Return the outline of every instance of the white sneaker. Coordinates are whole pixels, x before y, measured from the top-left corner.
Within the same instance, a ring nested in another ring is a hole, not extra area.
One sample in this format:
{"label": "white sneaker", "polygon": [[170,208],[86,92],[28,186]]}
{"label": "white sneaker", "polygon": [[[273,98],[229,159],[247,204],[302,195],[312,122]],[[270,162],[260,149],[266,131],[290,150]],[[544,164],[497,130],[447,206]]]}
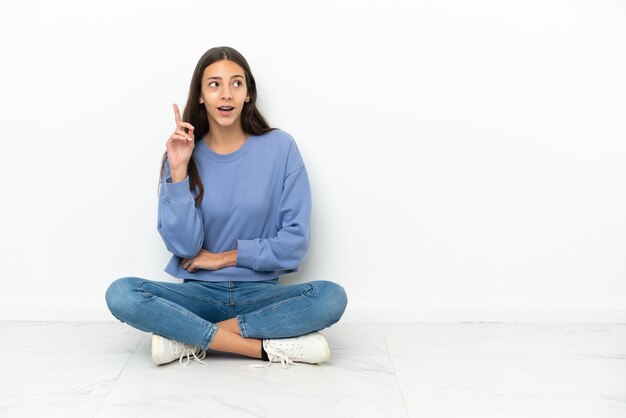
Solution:
{"label": "white sneaker", "polygon": [[284,369],[289,364],[295,364],[294,362],[318,363],[326,361],[330,358],[330,350],[327,342],[324,336],[318,332],[314,332],[299,337],[275,339],[264,339],[262,344],[269,358],[269,363],[265,366],[256,364],[248,366],[251,368],[260,367],[269,367],[272,362],[281,362]]}
{"label": "white sneaker", "polygon": [[[193,356],[194,360],[205,365],[207,364],[200,360],[206,358],[206,351],[199,347],[168,339],[157,334],[153,334],[151,352],[153,361],[158,365],[169,363],[177,359],[178,358],[181,365],[186,366],[189,364],[190,359],[190,355]],[[183,359],[186,355],[187,361],[183,364]]]}

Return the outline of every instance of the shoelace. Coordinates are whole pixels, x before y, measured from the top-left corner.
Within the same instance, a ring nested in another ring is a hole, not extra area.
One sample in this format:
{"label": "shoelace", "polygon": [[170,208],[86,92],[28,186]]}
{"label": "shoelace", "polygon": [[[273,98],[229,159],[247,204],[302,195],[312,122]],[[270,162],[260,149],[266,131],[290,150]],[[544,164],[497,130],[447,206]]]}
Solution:
{"label": "shoelace", "polygon": [[271,363],[274,359],[279,358],[281,362],[282,368],[287,368],[287,365],[291,364],[292,365],[296,365],[293,360],[288,357],[287,353],[285,353],[282,349],[278,348],[274,348],[273,353],[269,355],[268,354],[269,362],[270,366],[271,364]]}
{"label": "shoelace", "polygon": [[[181,365],[186,367],[190,361],[190,354],[193,356],[194,360],[206,366],[207,364],[201,360],[206,357],[206,351],[198,347],[193,346],[181,343],[178,344],[182,345],[182,350],[179,362]],[[187,362],[183,363],[183,359],[186,355],[186,361]],[[200,357],[196,356],[200,353]]]}
{"label": "shoelace", "polygon": [[[286,351],[278,347],[273,346],[271,342],[267,345],[272,348],[268,354],[269,361],[267,365],[263,365],[253,364],[249,365],[248,368],[263,368],[270,367],[274,359],[280,359],[283,370],[285,368],[290,364],[295,366],[299,365],[293,361],[288,355]],[[302,356],[297,356],[298,358]]]}

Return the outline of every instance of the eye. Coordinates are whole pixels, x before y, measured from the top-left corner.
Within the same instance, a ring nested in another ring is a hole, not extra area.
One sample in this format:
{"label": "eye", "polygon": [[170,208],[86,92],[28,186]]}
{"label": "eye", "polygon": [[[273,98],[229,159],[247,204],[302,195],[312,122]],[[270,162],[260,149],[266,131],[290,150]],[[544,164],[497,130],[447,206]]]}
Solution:
{"label": "eye", "polygon": [[213,86],[211,85],[216,84],[218,83],[215,81],[213,81],[209,83],[209,86]]}
{"label": "eye", "polygon": [[240,80],[236,80],[235,83],[238,83],[238,86],[241,86],[242,85],[242,81]]}

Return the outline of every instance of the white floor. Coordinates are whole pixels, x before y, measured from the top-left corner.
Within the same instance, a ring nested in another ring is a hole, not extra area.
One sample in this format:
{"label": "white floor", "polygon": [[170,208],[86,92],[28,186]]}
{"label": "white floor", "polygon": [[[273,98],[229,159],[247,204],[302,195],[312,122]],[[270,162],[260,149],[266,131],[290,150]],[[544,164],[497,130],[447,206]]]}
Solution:
{"label": "white floor", "polygon": [[299,363],[284,370],[277,362],[267,368],[246,368],[262,360],[212,351],[206,360],[207,366],[192,362],[183,368],[177,362],[158,367],[152,364],[149,353],[150,336],[120,323],[61,322],[0,322],[0,416],[117,417],[279,417],[498,417],[588,417],[599,418],[626,417],[626,325],[461,323],[457,324],[375,324],[339,323],[322,331],[331,346],[331,360],[317,365]]}

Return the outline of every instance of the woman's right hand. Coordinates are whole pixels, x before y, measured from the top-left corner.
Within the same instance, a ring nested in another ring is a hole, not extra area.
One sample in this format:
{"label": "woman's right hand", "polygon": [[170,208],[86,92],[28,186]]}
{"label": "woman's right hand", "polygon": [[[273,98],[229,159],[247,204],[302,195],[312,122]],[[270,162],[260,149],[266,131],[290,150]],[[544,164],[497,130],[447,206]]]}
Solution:
{"label": "woman's right hand", "polygon": [[[169,138],[166,143],[167,154],[171,173],[183,170],[186,172],[187,166],[191,158],[193,150],[195,146],[194,137],[194,127],[189,123],[182,121],[179,110],[176,104],[173,105],[175,116],[176,128],[174,132]],[[188,133],[182,128],[187,128],[189,129]]]}

